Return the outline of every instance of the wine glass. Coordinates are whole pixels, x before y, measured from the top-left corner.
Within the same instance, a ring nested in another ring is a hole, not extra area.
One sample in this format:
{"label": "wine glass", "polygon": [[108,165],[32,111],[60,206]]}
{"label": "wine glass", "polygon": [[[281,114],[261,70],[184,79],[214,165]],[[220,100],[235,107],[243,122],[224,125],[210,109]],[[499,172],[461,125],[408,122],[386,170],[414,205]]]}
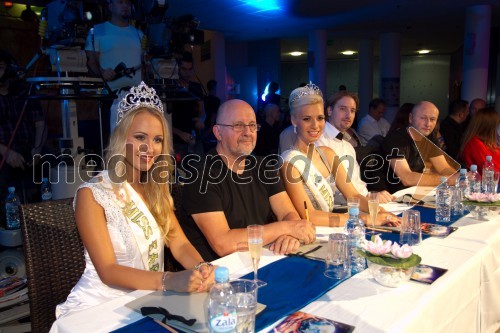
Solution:
{"label": "wine glass", "polygon": [[367,197],[368,199],[369,213],[372,227],[373,229],[371,230],[366,232],[366,234],[370,235],[374,235],[379,234],[376,230],[372,230],[375,229],[375,221],[376,223],[379,207],[378,193],[376,192],[369,192]]}
{"label": "wine glass", "polygon": [[263,229],[264,229],[262,225],[247,225],[248,242],[248,246],[250,254],[252,261],[254,272],[254,281],[259,288],[268,284],[262,281],[257,278],[259,263],[261,255],[263,243]]}

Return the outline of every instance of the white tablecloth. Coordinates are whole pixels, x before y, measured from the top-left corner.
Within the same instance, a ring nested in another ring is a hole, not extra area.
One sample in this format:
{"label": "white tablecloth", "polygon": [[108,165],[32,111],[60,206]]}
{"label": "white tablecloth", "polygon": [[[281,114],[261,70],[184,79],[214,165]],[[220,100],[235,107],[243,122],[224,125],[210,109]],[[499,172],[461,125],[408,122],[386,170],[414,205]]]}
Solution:
{"label": "white tablecloth", "polygon": [[[448,269],[448,272],[431,285],[424,284],[412,281],[398,288],[387,288],[374,281],[367,270],[347,280],[304,308],[303,311],[356,326],[355,332],[444,332],[495,332],[500,326],[500,216],[495,216],[484,222],[464,217],[455,224],[461,227],[445,239],[431,237],[415,248],[415,252],[422,256],[423,263]],[[134,291],[127,295],[96,307],[69,316],[55,321],[50,333],[108,332],[140,319],[141,315],[123,305],[151,291]],[[234,279],[251,271],[251,262],[247,253],[234,253],[215,262],[228,267]],[[260,264],[265,265],[282,258],[265,251]],[[319,238],[324,238],[336,228],[318,228],[317,233]],[[270,327],[261,332],[270,331]]]}

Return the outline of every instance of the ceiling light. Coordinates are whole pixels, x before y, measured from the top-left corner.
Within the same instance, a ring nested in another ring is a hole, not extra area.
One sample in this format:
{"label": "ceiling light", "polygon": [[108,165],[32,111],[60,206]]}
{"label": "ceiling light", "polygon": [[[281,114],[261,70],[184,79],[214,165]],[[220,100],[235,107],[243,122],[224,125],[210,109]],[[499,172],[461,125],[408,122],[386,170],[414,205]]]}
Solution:
{"label": "ceiling light", "polygon": [[340,52],[341,54],[346,55],[352,55],[356,53],[355,51],[350,50],[347,50]]}
{"label": "ceiling light", "polygon": [[418,50],[417,53],[420,54],[427,54],[431,52],[430,50],[426,49],[421,49],[423,50]]}
{"label": "ceiling light", "polygon": [[304,54],[304,52],[296,51],[291,52],[289,53],[290,55],[295,57],[300,56]]}

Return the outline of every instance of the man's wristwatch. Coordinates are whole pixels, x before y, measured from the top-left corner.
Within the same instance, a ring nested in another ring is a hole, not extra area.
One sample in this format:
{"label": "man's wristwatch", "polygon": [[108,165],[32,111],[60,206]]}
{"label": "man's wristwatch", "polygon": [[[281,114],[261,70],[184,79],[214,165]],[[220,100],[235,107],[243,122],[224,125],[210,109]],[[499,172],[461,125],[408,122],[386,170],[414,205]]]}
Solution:
{"label": "man's wristwatch", "polygon": [[214,265],[210,262],[201,262],[196,265],[195,265],[194,269],[200,272],[201,267],[205,266],[210,267],[211,267]]}

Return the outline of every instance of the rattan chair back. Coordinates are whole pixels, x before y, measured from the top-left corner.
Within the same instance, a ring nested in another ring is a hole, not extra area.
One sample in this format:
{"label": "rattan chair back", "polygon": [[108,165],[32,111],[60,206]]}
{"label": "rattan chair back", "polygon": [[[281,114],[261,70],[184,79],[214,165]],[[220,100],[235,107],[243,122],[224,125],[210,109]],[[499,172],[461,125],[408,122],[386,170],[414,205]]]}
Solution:
{"label": "rattan chair back", "polygon": [[83,245],[79,236],[75,221],[71,198],[32,204],[21,205],[21,224],[28,285],[28,291],[30,306],[30,317],[33,333],[47,333],[55,320],[55,309],[56,305],[66,300],[69,293],[84,271],[85,265]]}

